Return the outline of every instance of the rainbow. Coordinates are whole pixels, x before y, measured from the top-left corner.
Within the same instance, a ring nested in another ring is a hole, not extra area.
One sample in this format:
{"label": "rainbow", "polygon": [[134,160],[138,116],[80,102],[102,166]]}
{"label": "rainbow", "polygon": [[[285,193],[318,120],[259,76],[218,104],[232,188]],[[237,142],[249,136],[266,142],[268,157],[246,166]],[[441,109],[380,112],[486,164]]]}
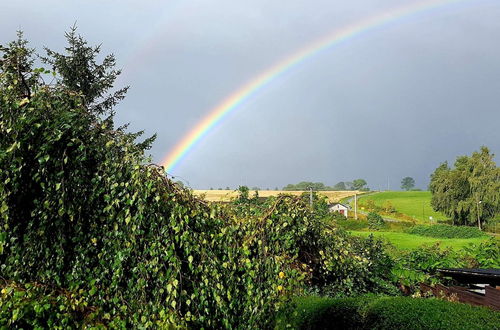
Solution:
{"label": "rainbow", "polygon": [[354,23],[332,32],[279,62],[249,81],[244,85],[236,90],[219,104],[209,111],[208,115],[199,122],[184,136],[166,156],[161,163],[164,167],[166,172],[171,173],[176,167],[196,146],[204,137],[227,117],[230,113],[234,111],[258,91],[264,88],[298,64],[327,49],[344,43],[360,35],[380,27],[395,23],[407,18],[453,4],[466,2],[471,0],[426,0],[399,7]]}

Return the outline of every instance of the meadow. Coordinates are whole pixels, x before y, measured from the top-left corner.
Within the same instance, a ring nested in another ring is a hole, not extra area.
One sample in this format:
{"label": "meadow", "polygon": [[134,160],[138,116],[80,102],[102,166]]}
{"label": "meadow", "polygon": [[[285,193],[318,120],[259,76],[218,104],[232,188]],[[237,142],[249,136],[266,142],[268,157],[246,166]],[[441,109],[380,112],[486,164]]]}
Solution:
{"label": "meadow", "polygon": [[444,248],[451,248],[457,250],[461,249],[470,244],[478,244],[488,240],[488,237],[480,238],[455,238],[451,239],[427,237],[423,236],[410,234],[402,232],[384,231],[349,231],[354,235],[364,237],[371,235],[385,239],[395,246],[397,249],[404,250],[409,250],[416,249],[424,245],[433,245],[437,243]]}
{"label": "meadow", "polygon": [[[238,196],[238,191],[234,190],[194,190],[193,193],[197,196],[202,198],[207,201],[212,202],[228,202]],[[341,201],[343,199],[348,198],[357,194],[361,194],[366,193],[359,191],[318,191],[317,194],[327,197],[328,201],[332,203]],[[296,196],[299,196],[305,192],[303,191],[293,191],[271,190],[258,190],[259,197],[265,198],[273,196],[277,196],[280,194],[288,194]],[[254,191],[250,191],[250,195],[253,197]]]}
{"label": "meadow", "polygon": [[[429,217],[432,217],[432,222],[435,223],[439,220],[445,220],[447,219],[446,215],[433,210],[430,203],[431,199],[431,193],[428,191],[388,191],[368,195],[359,199],[361,209],[365,207],[368,201],[373,201],[374,204],[379,207],[383,207],[388,202],[390,202],[397,212],[413,218],[417,223],[430,223]],[[390,217],[399,218],[396,214]]]}

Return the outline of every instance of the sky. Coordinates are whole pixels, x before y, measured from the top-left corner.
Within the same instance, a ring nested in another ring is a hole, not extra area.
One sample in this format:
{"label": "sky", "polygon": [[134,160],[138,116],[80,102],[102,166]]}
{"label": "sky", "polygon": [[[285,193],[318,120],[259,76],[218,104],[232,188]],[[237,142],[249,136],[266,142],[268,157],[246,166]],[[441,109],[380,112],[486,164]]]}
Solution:
{"label": "sky", "polygon": [[[445,6],[380,27],[315,55],[274,80],[230,114],[205,136],[169,174],[195,189],[235,188],[241,185],[271,189],[302,181],[322,182],[328,185],[363,177],[372,190],[399,189],[402,177],[414,177],[417,188],[426,189],[430,175],[439,164],[445,161],[453,163],[457,156],[469,154],[485,145],[496,155],[500,152],[500,0],[469,0]],[[64,32],[76,23],[79,33],[92,44],[102,44],[102,54],[113,53],[123,73],[116,82],[117,88],[130,84],[128,96],[117,108],[116,124],[130,123],[131,131],[144,130],[147,136],[157,133],[158,137],[150,152],[154,162],[160,163],[188,132],[218,104],[243,85],[276,64],[331,32],[406,4],[418,3],[422,0],[373,0],[351,1],[329,0],[171,0],[78,0],[10,1],[0,0],[0,45],[15,39],[16,30],[22,29],[31,45],[42,52],[44,46],[61,52],[65,45]]]}

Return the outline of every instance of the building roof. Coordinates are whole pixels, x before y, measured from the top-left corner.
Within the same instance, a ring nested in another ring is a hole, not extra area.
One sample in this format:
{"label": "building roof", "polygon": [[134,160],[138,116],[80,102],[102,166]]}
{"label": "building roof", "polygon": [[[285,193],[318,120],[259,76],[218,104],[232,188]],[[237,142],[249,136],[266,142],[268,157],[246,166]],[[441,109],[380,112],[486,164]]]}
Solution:
{"label": "building roof", "polygon": [[338,205],[342,206],[348,209],[350,209],[350,207],[344,204],[340,203],[333,203],[328,205],[330,206],[328,207],[332,207]]}
{"label": "building roof", "polygon": [[457,281],[463,283],[476,283],[489,284],[497,286],[500,286],[500,269],[474,269],[452,268],[445,268],[443,269],[437,269],[442,275],[451,277]]}

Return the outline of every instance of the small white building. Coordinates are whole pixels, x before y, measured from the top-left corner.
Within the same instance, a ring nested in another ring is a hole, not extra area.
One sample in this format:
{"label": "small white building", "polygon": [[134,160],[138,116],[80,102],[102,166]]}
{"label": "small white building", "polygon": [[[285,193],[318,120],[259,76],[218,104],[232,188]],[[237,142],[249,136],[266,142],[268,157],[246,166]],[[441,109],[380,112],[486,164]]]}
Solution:
{"label": "small white building", "polygon": [[330,212],[338,212],[345,216],[347,218],[348,216],[349,206],[339,203],[333,203],[335,204],[330,204],[329,207]]}

